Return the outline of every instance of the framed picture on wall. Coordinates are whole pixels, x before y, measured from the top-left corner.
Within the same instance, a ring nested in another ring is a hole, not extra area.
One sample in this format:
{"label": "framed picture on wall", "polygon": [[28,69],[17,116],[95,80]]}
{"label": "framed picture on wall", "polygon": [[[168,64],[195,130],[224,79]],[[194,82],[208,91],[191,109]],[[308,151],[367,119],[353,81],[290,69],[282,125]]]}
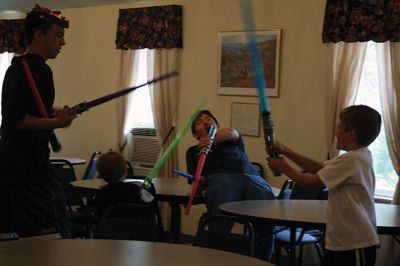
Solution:
{"label": "framed picture on wall", "polygon": [[232,102],[231,109],[231,127],[239,131],[241,135],[254,136],[259,136],[260,114],[260,108],[259,104],[253,103],[242,103]]}
{"label": "framed picture on wall", "polygon": [[[230,95],[253,96],[257,96],[258,94],[254,73],[251,61],[251,55],[248,46],[248,41],[246,32],[219,32],[219,52],[218,95]],[[260,54],[262,70],[266,85],[265,94],[270,97],[279,97],[279,73],[281,30],[276,30],[271,30],[255,31],[256,40]]]}

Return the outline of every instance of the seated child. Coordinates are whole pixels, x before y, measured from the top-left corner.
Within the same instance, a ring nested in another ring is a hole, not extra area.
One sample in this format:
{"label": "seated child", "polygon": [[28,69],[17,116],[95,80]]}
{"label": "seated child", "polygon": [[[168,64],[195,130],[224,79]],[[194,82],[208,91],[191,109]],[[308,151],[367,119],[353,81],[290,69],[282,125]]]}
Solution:
{"label": "seated child", "polygon": [[111,151],[100,156],[97,162],[96,168],[99,175],[98,177],[104,179],[108,184],[101,188],[97,193],[95,198],[96,210],[96,214],[100,217],[106,209],[109,206],[120,203],[151,203],[154,199],[152,194],[135,183],[128,182],[124,182],[126,176],[127,170],[125,158],[121,154]]}

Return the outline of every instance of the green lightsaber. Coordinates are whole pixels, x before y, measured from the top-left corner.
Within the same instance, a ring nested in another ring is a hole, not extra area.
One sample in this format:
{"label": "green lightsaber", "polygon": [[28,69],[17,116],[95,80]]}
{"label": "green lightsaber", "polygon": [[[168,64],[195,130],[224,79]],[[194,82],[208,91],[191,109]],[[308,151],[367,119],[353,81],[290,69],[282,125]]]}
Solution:
{"label": "green lightsaber", "polygon": [[198,115],[204,107],[206,105],[207,101],[208,100],[204,99],[203,100],[195,111],[191,116],[177,135],[173,141],[168,147],[164,153],[156,163],[155,165],[147,176],[143,182],[144,186],[149,186],[152,181],[152,180],[157,174],[165,163],[168,158],[176,147],[183,137],[187,132]]}

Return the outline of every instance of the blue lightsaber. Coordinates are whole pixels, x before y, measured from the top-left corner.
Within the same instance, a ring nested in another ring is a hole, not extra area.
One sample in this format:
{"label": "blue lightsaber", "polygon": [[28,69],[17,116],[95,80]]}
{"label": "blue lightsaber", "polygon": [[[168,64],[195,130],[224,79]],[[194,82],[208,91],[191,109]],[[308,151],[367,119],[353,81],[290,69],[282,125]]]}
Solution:
{"label": "blue lightsaber", "polygon": [[185,172],[175,169],[172,169],[172,173],[182,176],[186,178],[187,178],[188,181],[191,182],[194,180],[194,176]]}
{"label": "blue lightsaber", "polygon": [[[248,44],[250,52],[251,60],[252,65],[258,92],[259,99],[263,122],[264,139],[267,146],[275,143],[275,129],[272,120],[269,106],[265,94],[265,90],[266,86],[261,63],[261,59],[256,37],[254,23],[252,13],[252,7],[251,0],[239,0],[242,13],[242,17],[246,32],[247,32]],[[279,158],[279,154],[278,151],[269,152],[269,156],[273,158]],[[274,172],[275,177],[281,174],[278,172]]]}

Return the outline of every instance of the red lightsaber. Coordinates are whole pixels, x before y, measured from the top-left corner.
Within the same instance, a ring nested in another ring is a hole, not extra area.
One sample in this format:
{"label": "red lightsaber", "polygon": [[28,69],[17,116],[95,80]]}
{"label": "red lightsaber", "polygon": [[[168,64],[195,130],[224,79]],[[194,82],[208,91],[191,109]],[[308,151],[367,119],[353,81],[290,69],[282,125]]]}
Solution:
{"label": "red lightsaber", "polygon": [[194,180],[192,186],[192,190],[187,206],[185,210],[185,214],[189,214],[191,209],[192,204],[195,196],[197,192],[198,185],[206,157],[210,150],[215,138],[217,131],[216,127],[212,124],[209,129],[208,135],[210,139],[210,143],[204,148],[200,151],[200,155],[199,156],[196,170]]}

